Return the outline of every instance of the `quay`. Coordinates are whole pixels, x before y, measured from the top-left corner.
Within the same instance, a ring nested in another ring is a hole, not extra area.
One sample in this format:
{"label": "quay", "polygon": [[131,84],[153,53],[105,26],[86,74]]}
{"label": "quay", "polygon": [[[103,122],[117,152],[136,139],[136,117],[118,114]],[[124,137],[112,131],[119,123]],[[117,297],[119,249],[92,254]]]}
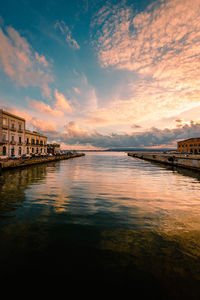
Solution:
{"label": "quay", "polygon": [[161,163],[167,165],[175,166],[189,169],[198,170],[200,171],[200,155],[198,155],[187,153],[188,154],[178,153],[157,152],[153,151],[152,152],[148,151],[144,152],[140,151],[142,152],[127,152],[128,156],[129,156],[154,162]]}
{"label": "quay", "polygon": [[49,162],[62,160],[79,157],[86,155],[83,153],[71,153],[69,154],[65,154],[57,155],[53,156],[37,157],[22,159],[2,161],[0,163],[0,172],[7,169],[11,169],[15,168],[24,167],[36,164],[47,163]]}

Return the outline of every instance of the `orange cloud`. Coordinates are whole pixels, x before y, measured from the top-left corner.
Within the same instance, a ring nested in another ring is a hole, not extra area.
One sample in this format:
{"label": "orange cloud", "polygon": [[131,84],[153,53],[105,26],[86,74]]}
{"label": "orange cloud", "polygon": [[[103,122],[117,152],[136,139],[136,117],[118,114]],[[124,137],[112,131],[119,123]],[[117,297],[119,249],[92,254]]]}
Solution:
{"label": "orange cloud", "polygon": [[155,121],[160,118],[173,116],[194,108],[199,106],[200,100],[200,70],[198,67],[200,63],[199,48],[200,50],[200,1],[196,0],[192,1],[192,6],[190,1],[180,0],[169,0],[157,2],[147,7],[146,11],[136,14],[131,6],[129,7],[124,4],[113,5],[107,4],[101,9],[93,19],[92,28],[96,26],[101,27],[94,38],[97,38],[96,47],[99,61],[102,67],[128,70],[137,75],[137,81],[131,82],[124,89],[124,94],[129,94],[123,100],[123,90],[119,96],[118,94],[114,102],[96,112],[95,117],[106,119],[110,123],[133,122],[151,119]]}

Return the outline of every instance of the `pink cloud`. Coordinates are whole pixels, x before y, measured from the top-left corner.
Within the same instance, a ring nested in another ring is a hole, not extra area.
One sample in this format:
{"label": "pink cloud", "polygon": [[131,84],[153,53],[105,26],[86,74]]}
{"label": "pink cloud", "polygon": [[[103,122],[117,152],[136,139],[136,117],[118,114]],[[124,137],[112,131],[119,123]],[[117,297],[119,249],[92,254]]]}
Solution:
{"label": "pink cloud", "polygon": [[63,117],[64,113],[62,111],[55,109],[51,108],[51,106],[41,101],[32,100],[28,98],[27,97],[27,101],[29,102],[30,107],[31,107],[38,111],[42,113],[51,115],[58,118]]}
{"label": "pink cloud", "polygon": [[70,112],[71,113],[74,109],[71,104],[70,101],[69,102],[61,92],[60,94],[56,88],[55,92],[55,96],[56,100],[55,105],[56,108],[63,111],[63,110],[67,112]]}
{"label": "pink cloud", "polygon": [[80,95],[81,94],[80,90],[76,87],[73,87],[73,89],[75,93]]}
{"label": "pink cloud", "polygon": [[77,41],[73,38],[72,37],[72,33],[68,26],[67,26],[63,20],[61,21],[56,22],[55,27],[55,28],[59,28],[59,29],[64,36],[65,34],[65,38],[67,43],[70,47],[74,49],[78,49],[79,51],[80,47]]}
{"label": "pink cloud", "polygon": [[26,87],[30,86],[35,87],[41,87],[42,91],[45,96],[50,97],[50,92],[49,83],[53,81],[53,77],[49,68],[49,64],[44,56],[40,55],[33,50],[31,46],[26,39],[19,34],[13,27],[7,27],[4,32],[0,27],[0,63],[3,68],[5,73],[14,81],[19,85]]}
{"label": "pink cloud", "polygon": [[55,133],[57,132],[56,123],[54,121],[50,120],[41,120],[33,118],[30,123],[36,130],[41,131],[44,133],[48,134],[49,133]]}
{"label": "pink cloud", "polygon": [[[199,51],[200,47],[200,4],[199,0],[190,1],[180,0],[170,0],[166,1],[155,2],[146,8],[146,11],[136,14],[131,6],[126,6],[124,2],[117,5],[106,4],[97,14],[94,18],[92,23],[91,28],[100,28],[94,38],[97,42],[93,41],[101,67],[132,71],[138,75],[137,81],[130,82],[121,94],[116,96],[114,101],[110,104],[98,111],[95,116],[101,119],[107,120],[107,124],[114,124],[126,122],[133,120],[130,122],[144,121],[150,119],[158,120],[164,116],[169,117],[198,106],[200,97],[200,70],[198,67],[200,63]],[[128,92],[128,97],[123,101],[124,95]]]}

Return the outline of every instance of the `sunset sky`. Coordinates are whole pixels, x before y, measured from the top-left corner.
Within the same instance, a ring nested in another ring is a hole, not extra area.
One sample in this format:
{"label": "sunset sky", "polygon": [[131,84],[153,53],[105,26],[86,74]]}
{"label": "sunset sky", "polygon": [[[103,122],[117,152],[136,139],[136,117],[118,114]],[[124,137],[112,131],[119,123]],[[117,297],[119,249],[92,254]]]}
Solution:
{"label": "sunset sky", "polygon": [[63,149],[91,149],[121,147],[175,147],[178,140],[200,136],[200,0],[168,0],[164,1],[138,0],[107,1],[103,0],[43,0],[9,0],[1,2],[0,17],[0,107],[23,117],[27,120],[27,128],[42,132],[48,136],[48,140],[61,143]]}

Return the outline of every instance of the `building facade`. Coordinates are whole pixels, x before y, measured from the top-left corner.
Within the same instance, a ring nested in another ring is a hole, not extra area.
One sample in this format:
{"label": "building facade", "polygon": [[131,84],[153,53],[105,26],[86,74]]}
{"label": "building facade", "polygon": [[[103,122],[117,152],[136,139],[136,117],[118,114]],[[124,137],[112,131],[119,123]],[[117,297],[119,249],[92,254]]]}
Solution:
{"label": "building facade", "polygon": [[25,130],[25,153],[28,154],[47,154],[47,137],[35,131],[33,131]]}
{"label": "building facade", "polygon": [[196,137],[198,138],[192,138],[181,141],[180,140],[177,144],[177,152],[183,153],[187,153],[196,154],[200,153],[200,137]]}
{"label": "building facade", "polygon": [[0,109],[0,156],[12,156],[10,155],[20,156],[24,154],[39,153],[47,153],[47,137],[37,132],[31,131],[26,130],[26,121],[22,118],[10,113]]}
{"label": "building facade", "polygon": [[25,132],[25,119],[24,119],[13,114],[11,114],[1,109],[0,110],[0,155],[6,156],[13,155],[20,155],[24,154]]}

